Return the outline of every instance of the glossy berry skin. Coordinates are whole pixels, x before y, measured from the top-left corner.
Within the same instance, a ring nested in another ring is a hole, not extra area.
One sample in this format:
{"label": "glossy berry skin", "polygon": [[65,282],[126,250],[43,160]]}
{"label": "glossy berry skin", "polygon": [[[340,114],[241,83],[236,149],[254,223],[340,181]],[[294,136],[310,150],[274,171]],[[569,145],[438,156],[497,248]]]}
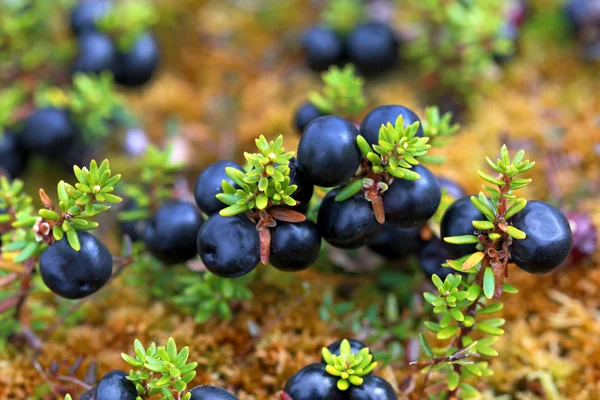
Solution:
{"label": "glossy berry skin", "polygon": [[240,400],[230,392],[222,388],[214,386],[205,385],[193,388],[190,392],[191,396],[190,400]]}
{"label": "glossy berry skin", "polygon": [[398,398],[394,389],[387,381],[377,376],[372,375],[368,375],[363,377],[364,380],[362,384],[358,386],[350,385],[348,392],[348,400],[397,400]]}
{"label": "glossy berry skin", "polygon": [[513,240],[510,250],[512,261],[520,268],[530,273],[539,274],[545,274],[562,264],[570,254],[573,244],[573,236],[567,218],[557,209],[542,201],[529,201],[523,210],[510,219],[513,226],[528,234],[524,240]]}
{"label": "glossy berry skin", "polygon": [[321,241],[321,237],[318,231],[315,223],[309,220],[297,223],[281,222],[277,222],[277,226],[270,228],[271,236],[271,245],[269,262],[278,269],[285,271],[299,271],[310,267],[315,263],[319,255]]}
{"label": "glossy berry skin", "polygon": [[[486,217],[473,205],[470,199],[471,196],[467,195],[454,202],[446,211],[442,219],[440,226],[440,231],[442,240],[447,237],[455,236],[470,235],[475,233],[476,231],[472,224],[473,220],[485,221]],[[457,245],[444,242],[444,245],[448,251],[452,259],[458,258],[476,251],[476,244],[469,244]]]}
{"label": "glossy berry skin", "polygon": [[109,11],[111,5],[109,0],[81,0],[73,9],[71,15],[71,29],[75,35],[79,35],[83,33],[91,32],[97,30],[96,23],[98,21]]}
{"label": "glossy berry skin", "polygon": [[339,190],[333,190],[325,196],[320,207],[317,222],[318,229],[322,236],[327,242],[336,247],[346,249],[358,248],[365,244],[367,240],[377,233],[381,227],[376,219],[372,209],[371,203],[361,196],[355,196],[340,202],[335,201],[335,196]]}
{"label": "glossy berry skin", "polygon": [[197,255],[196,238],[198,232],[203,222],[202,216],[194,204],[179,200],[170,200],[163,204],[147,223],[143,232],[143,240],[147,247],[149,252],[160,261],[168,265],[172,265],[186,262]]}
{"label": "glossy berry skin", "polygon": [[293,199],[300,203],[293,207],[293,209],[303,213],[307,211],[310,205],[310,201],[313,195],[314,190],[314,186],[307,172],[294,156],[289,162],[290,174],[289,173],[290,180],[290,184],[298,185],[296,191],[291,195]]}
{"label": "glossy berry skin", "polygon": [[300,140],[297,156],[300,163],[307,171],[313,183],[318,186],[332,187],[344,184],[352,177],[360,165],[361,154],[356,143],[358,131],[354,125],[341,117],[333,116],[324,116],[313,120],[306,129]]}
{"label": "glossy berry skin", "polygon": [[373,238],[368,241],[368,245],[369,249],[386,258],[392,260],[405,258],[417,252],[421,244],[420,233],[422,227],[410,228],[401,228],[389,223],[384,223],[381,229]]}
{"label": "glossy berry skin", "polygon": [[78,37],[78,54],[74,61],[71,69],[72,73],[99,74],[104,71],[110,71],[114,73],[117,60],[116,59],[117,54],[115,45],[111,39],[105,34],[98,32],[88,32]]}
{"label": "glossy berry skin", "polygon": [[75,137],[78,133],[77,128],[70,118],[68,111],[56,108],[43,108],[37,110],[26,119],[21,135],[21,143],[27,151],[35,152],[43,155],[52,156],[59,155],[69,144]]}
{"label": "glossy berry skin", "polygon": [[195,199],[198,206],[205,214],[212,215],[227,206],[215,197],[218,193],[222,193],[222,181],[225,180],[237,189],[237,185],[226,175],[225,168],[230,167],[242,170],[242,167],[233,161],[221,160],[209,165],[199,176],[196,182],[194,193]]}
{"label": "glossy berry skin", "polygon": [[127,379],[127,375],[125,372],[118,370],[112,370],[105,375],[98,384],[96,388],[94,400],[134,400],[137,398],[138,394],[137,390],[133,382]]}
{"label": "glossy berry skin", "polygon": [[388,189],[383,195],[383,199],[386,221],[396,226],[408,228],[422,226],[434,215],[440,203],[441,197],[441,190],[436,177],[425,167],[421,165],[415,165],[412,170],[420,174],[421,178],[413,181],[404,179],[394,179]]}
{"label": "glossy berry skin", "polygon": [[376,22],[368,22],[368,23],[360,25],[351,31],[346,40],[346,50],[350,62],[356,66],[359,71],[366,75],[374,75],[379,74],[391,68],[397,63],[398,57],[398,42],[392,29],[387,24]]}
{"label": "glossy berry skin", "polygon": [[25,171],[28,155],[22,148],[20,144],[19,137],[15,134],[6,130],[0,137],[0,169],[4,170],[12,179],[19,176]]}
{"label": "glossy berry skin", "polygon": [[454,199],[458,199],[465,196],[466,192],[464,191],[463,187],[456,182],[447,178],[439,177],[437,178],[441,189],[448,195]]}
{"label": "glossy berry skin", "polygon": [[[411,125],[415,122],[421,122],[417,114],[409,108],[398,105],[383,105],[372,110],[365,116],[360,125],[360,136],[361,134],[370,145],[379,144],[379,132],[382,125],[386,125],[389,123],[395,125],[397,119],[401,114],[403,117],[405,127]],[[416,136],[422,137],[424,134],[421,124],[418,130]]]}
{"label": "glossy berry skin", "polygon": [[311,102],[306,102],[299,107],[296,112],[294,116],[294,122],[296,129],[298,133],[302,134],[306,128],[313,120],[317,118],[325,115],[315,106]]}
{"label": "glossy berry skin", "polygon": [[344,56],[344,43],[341,37],[334,31],[328,28],[319,26],[308,29],[305,33],[302,40],[302,47],[306,55],[308,64],[311,69],[317,72],[325,71],[331,66],[340,63]]}
{"label": "glossy berry skin", "polygon": [[[352,339],[348,339],[349,344],[350,342],[351,353],[357,354],[359,351],[368,346],[363,343],[363,342],[356,340]],[[331,353],[339,356],[340,354],[340,348],[342,341],[343,340],[337,340],[331,344],[327,347],[328,349]],[[325,363],[324,359],[322,358],[322,362]]]}
{"label": "glossy berry skin", "polygon": [[233,278],[248,274],[255,268],[259,261],[259,236],[254,223],[243,214],[230,217],[224,217],[219,214],[214,214],[204,223],[198,234],[197,242],[198,252],[207,269],[215,275],[225,278]]}
{"label": "glossy berry skin", "polygon": [[447,275],[451,273],[455,274],[458,272],[451,268],[447,268],[442,266],[448,260],[452,258],[441,240],[435,236],[426,242],[423,243],[417,254],[419,266],[420,266],[424,274],[430,279],[433,274],[437,274],[443,281]]}
{"label": "glossy berry skin", "polygon": [[159,62],[160,54],[158,43],[155,36],[153,34],[146,32],[139,37],[128,51],[117,55],[117,67],[115,75],[115,81],[120,84],[129,87],[138,87],[150,81],[156,70]]}
{"label": "glossy berry skin", "polygon": [[39,269],[42,279],[51,291],[60,296],[69,299],[78,299],[86,297],[100,289],[110,279],[112,272],[112,256],[108,250],[101,242],[88,232],[80,231],[78,235],[81,248],[78,252],[72,249],[66,237],[48,247],[41,255]]}
{"label": "glossy berry skin", "polygon": [[325,364],[317,363],[306,366],[290,378],[286,383],[283,391],[290,396],[293,400],[345,400],[345,393],[337,389],[337,382],[338,378],[327,373],[325,369]]}

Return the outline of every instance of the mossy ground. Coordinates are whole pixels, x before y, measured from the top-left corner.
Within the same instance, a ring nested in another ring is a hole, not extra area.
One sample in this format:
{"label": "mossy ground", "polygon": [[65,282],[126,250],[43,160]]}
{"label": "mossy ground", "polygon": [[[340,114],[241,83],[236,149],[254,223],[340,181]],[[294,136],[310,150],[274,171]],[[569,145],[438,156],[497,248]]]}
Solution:
{"label": "mossy ground", "polygon": [[[165,140],[177,142],[177,156],[187,161],[189,177],[217,158],[238,158],[257,135],[285,134],[287,149],[295,148],[298,136],[292,131],[291,116],[309,90],[318,87],[319,77],[306,70],[298,53],[297,35],[315,16],[315,11],[297,1],[274,2],[267,12],[255,13],[251,2],[187,1],[169,2],[165,0],[157,2],[164,12],[158,31],[165,52],[160,74],[146,89],[126,95],[154,140],[164,138],[168,120],[178,122],[182,135]],[[274,399],[288,377],[306,364],[319,360],[321,347],[349,333],[322,322],[317,315],[325,291],[334,286],[370,278],[353,278],[310,271],[291,276],[264,270],[252,285],[254,300],[239,305],[231,321],[212,320],[200,325],[161,302],[148,299],[144,288],[127,286],[120,279],[89,302],[78,325],[67,328],[59,327],[45,342],[39,361],[45,368],[54,360],[67,364],[83,354],[85,364],[96,360],[100,374],[115,368],[127,369],[119,353],[132,351],[133,340],[165,342],[172,335],[179,345],[190,345],[192,359],[199,362],[195,384],[213,383],[234,390],[241,399]],[[518,58],[500,71],[501,76],[481,93],[465,117],[462,132],[447,148],[435,151],[448,157],[447,164],[434,170],[459,181],[473,193],[481,184],[474,170],[484,167],[484,155],[494,157],[503,141],[513,142],[512,149],[525,147],[530,158],[539,162],[532,174],[534,182],[523,195],[559,203],[589,212],[600,227],[600,201],[589,194],[598,193],[600,166],[598,155],[600,106],[598,68],[580,63],[573,44],[545,29],[540,16],[525,31]],[[505,296],[506,333],[496,347],[501,355],[491,361],[495,375],[478,385],[487,398],[526,399],[600,399],[600,253],[584,266],[568,265],[548,276],[533,276],[511,267],[508,281],[521,290],[518,295]],[[54,398],[42,394],[44,381],[31,364],[31,352],[11,349],[0,360],[0,399]],[[424,110],[415,72],[406,66],[366,84],[372,104],[397,103]],[[398,386],[410,375],[420,381],[418,372],[400,361],[377,372]],[[115,156],[110,158],[115,171],[123,168],[126,179],[128,159]],[[551,1],[537,0],[533,8],[543,16]],[[557,171],[554,156],[565,156],[567,161]],[[75,384],[63,387],[78,395]],[[408,398],[419,398],[416,390]]]}

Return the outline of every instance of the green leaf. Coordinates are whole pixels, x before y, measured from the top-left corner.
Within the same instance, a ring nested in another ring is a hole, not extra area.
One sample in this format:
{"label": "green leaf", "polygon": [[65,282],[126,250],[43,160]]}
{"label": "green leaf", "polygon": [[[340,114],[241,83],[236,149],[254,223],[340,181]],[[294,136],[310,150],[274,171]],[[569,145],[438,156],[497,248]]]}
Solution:
{"label": "green leaf", "polygon": [[455,336],[459,329],[459,327],[457,326],[449,326],[445,328],[444,328],[437,333],[437,338],[441,340],[446,340],[454,336]]}
{"label": "green leaf", "polygon": [[448,385],[448,389],[452,391],[456,389],[458,386],[460,382],[460,374],[454,370],[450,370],[448,374],[447,379]]}
{"label": "green leaf", "polygon": [[495,219],[495,215],[493,210],[485,203],[481,201],[478,197],[474,196],[471,196],[471,201],[474,206],[480,211],[484,214],[489,221],[493,221]]}
{"label": "green leaf", "polygon": [[444,241],[451,244],[455,244],[459,245],[464,244],[478,244],[479,242],[478,236],[472,235],[462,235],[460,236],[456,236],[446,237],[445,236]]}
{"label": "green leaf", "polygon": [[35,255],[36,251],[38,250],[38,246],[37,242],[29,242],[23,249],[15,258],[14,261],[17,263],[21,263],[25,261],[31,257]]}
{"label": "green leaf", "polygon": [[486,322],[488,321],[484,321],[476,324],[476,329],[482,332],[492,335],[496,336],[500,336],[504,334],[504,330],[500,328],[491,325]]}
{"label": "green leaf", "polygon": [[514,294],[518,293],[518,289],[511,285],[507,283],[503,283],[502,287],[503,291],[507,293]]}
{"label": "green leaf", "polygon": [[47,220],[56,221],[60,221],[61,218],[59,214],[58,214],[54,211],[47,209],[40,209],[38,213],[43,218]]}
{"label": "green leaf", "polygon": [[489,314],[491,314],[499,311],[503,309],[504,308],[504,304],[499,302],[498,303],[494,303],[486,306],[478,311],[479,313],[484,315]]}
{"label": "green leaf", "polygon": [[75,251],[79,251],[81,249],[79,240],[78,235],[75,229],[68,229],[70,230],[66,231],[67,239],[70,245]]}
{"label": "green leaf", "polygon": [[484,294],[486,298],[490,299],[494,296],[495,288],[495,277],[493,271],[491,267],[486,267],[484,274],[483,281],[483,288]]}
{"label": "green leaf", "polygon": [[269,202],[269,198],[263,193],[261,193],[257,196],[256,201],[256,206],[259,210],[263,210],[267,207]]}
{"label": "green leaf", "polygon": [[513,238],[518,240],[522,240],[526,238],[526,233],[518,229],[513,226],[507,226],[507,230],[506,233],[507,233]]}
{"label": "green leaf", "polygon": [[492,222],[488,221],[472,221],[472,224],[476,229],[481,230],[490,230],[495,228],[494,224]]}
{"label": "green leaf", "polygon": [[455,308],[451,308],[450,311],[450,313],[453,319],[459,322],[461,322],[464,320],[464,316],[462,312],[459,309]]}
{"label": "green leaf", "polygon": [[477,398],[477,399],[481,398],[481,395],[479,391],[472,386],[463,382],[463,383],[460,384],[460,392],[459,398],[462,399],[472,399]]}
{"label": "green leaf", "polygon": [[342,188],[335,196],[335,200],[339,202],[350,198],[360,191],[362,187],[363,183],[363,179],[359,179],[352,182],[348,185]]}
{"label": "green leaf", "polygon": [[519,212],[525,207],[527,203],[527,199],[518,199],[514,204],[509,207],[505,214],[506,219],[510,218]]}
{"label": "green leaf", "polygon": [[419,332],[418,338],[419,340],[420,345],[424,352],[427,357],[432,358],[433,358],[434,355],[432,350],[422,332]]}
{"label": "green leaf", "polygon": [[488,182],[496,185],[501,187],[505,186],[506,183],[500,179],[497,178],[483,172],[484,171],[477,170],[478,173],[481,178]]}
{"label": "green leaf", "polygon": [[370,146],[363,136],[359,135],[358,134],[356,141],[357,144],[360,150],[365,157],[370,153],[372,152],[372,150]]}
{"label": "green leaf", "polygon": [[243,213],[249,211],[248,206],[247,204],[235,204],[221,210],[219,213],[222,216],[227,217],[232,216]]}

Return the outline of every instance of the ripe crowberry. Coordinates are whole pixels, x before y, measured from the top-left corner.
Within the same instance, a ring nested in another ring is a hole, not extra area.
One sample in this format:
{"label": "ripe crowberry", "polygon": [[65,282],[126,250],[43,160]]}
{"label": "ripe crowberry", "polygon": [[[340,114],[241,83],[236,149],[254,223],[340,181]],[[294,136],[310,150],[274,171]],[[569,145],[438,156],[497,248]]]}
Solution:
{"label": "ripe crowberry", "polygon": [[217,199],[216,195],[222,192],[222,181],[225,180],[237,189],[237,185],[226,175],[225,168],[230,167],[243,170],[241,166],[232,161],[221,160],[209,165],[199,176],[196,182],[194,193],[195,199],[198,206],[204,213],[211,215],[226,207],[226,205]]}
{"label": "ripe crowberry", "polygon": [[141,34],[130,49],[126,52],[119,52],[116,57],[115,81],[120,84],[129,87],[138,87],[148,82],[152,77],[157,68],[160,56],[158,43],[154,35],[146,32]]}
{"label": "ripe crowberry", "polygon": [[325,115],[315,106],[311,102],[306,102],[298,108],[295,114],[294,118],[294,122],[296,129],[298,133],[302,134],[306,128],[313,120],[317,118]]}
{"label": "ripe crowberry", "polygon": [[116,64],[116,49],[114,44],[110,37],[102,33],[92,31],[81,35],[78,39],[78,54],[72,66],[72,73],[78,73],[76,72],[98,74],[104,71],[109,71],[114,73]]}
{"label": "ripe crowberry", "polygon": [[85,297],[97,291],[110,279],[112,272],[112,257],[109,251],[101,242],[88,232],[78,232],[79,241],[81,247],[79,251],[74,250],[65,237],[50,246],[43,252],[40,258],[39,270],[43,281],[57,295],[70,299],[77,299]]}
{"label": "ripe crowberry", "polygon": [[208,385],[194,387],[190,392],[191,396],[190,400],[240,400],[230,392],[222,388]]}
{"label": "ripe crowberry", "polygon": [[373,238],[368,240],[368,248],[387,259],[402,259],[416,253],[421,245],[421,240],[420,235],[421,227],[411,228],[404,228],[398,227],[389,223],[384,223],[381,229]]}
{"label": "ripe crowberry", "polygon": [[286,383],[283,391],[294,400],[314,400],[318,399],[329,400],[341,400],[345,399],[345,393],[337,389],[337,382],[338,378],[327,373],[325,364],[320,363],[317,363],[306,366],[290,378]]}
{"label": "ripe crowberry", "polygon": [[[420,124],[420,119],[416,113],[410,109],[406,107],[398,105],[383,105],[371,110],[363,119],[360,126],[360,133],[370,145],[377,145],[379,142],[379,132],[382,125],[386,125],[389,123],[395,125],[397,118],[401,115],[403,116],[404,126],[409,126],[418,121]],[[416,136],[422,137],[424,135],[422,126],[420,125],[418,130]]]}
{"label": "ripe crowberry", "polygon": [[384,192],[383,199],[386,221],[392,224],[402,227],[419,227],[426,223],[435,213],[440,203],[441,197],[441,190],[436,177],[425,167],[421,165],[417,165],[411,168],[422,176],[417,180],[394,179],[386,192]]}
{"label": "ripe crowberry", "polygon": [[111,5],[109,0],[84,0],[79,2],[73,9],[71,15],[71,28],[74,34],[76,35],[97,30],[96,24],[109,10]]}
{"label": "ripe crowberry", "polygon": [[331,66],[341,62],[344,55],[344,43],[341,37],[334,31],[325,27],[313,27],[306,31],[302,40],[302,46],[306,55],[308,64],[311,69],[317,72],[325,71]]}
{"label": "ripe crowberry", "polygon": [[338,191],[337,189],[330,192],[323,198],[321,206],[319,210],[317,224],[319,231],[324,239],[333,246],[346,249],[357,248],[365,244],[369,238],[378,232],[381,226],[376,219],[370,202],[361,196],[355,196],[340,202],[335,200],[335,196]]}
{"label": "ripe crowberry", "polygon": [[377,376],[371,375],[363,376],[363,380],[362,384],[357,386],[351,384],[348,390],[348,400],[397,400],[398,398],[393,387],[385,380]]}
{"label": "ripe crowberry", "polygon": [[289,178],[290,176],[290,185],[297,185],[297,189],[293,193],[291,197],[299,203],[292,208],[297,211],[303,213],[307,211],[310,205],[310,201],[313,195],[314,190],[314,186],[305,168],[301,165],[294,156],[290,161],[288,165],[290,169]]}
{"label": "ripe crowberry", "polygon": [[[464,196],[452,204],[446,211],[442,219],[440,226],[440,231],[442,240],[447,237],[456,236],[469,235],[474,234],[476,231],[471,222],[475,220],[486,221],[485,217],[472,203],[469,196]],[[457,245],[444,242],[444,245],[453,259],[458,258],[476,251],[476,244],[467,244]]]}
{"label": "ripe crowberry", "polygon": [[203,221],[201,214],[193,204],[179,200],[171,200],[164,203],[147,223],[143,232],[143,240],[151,254],[164,263],[170,265],[186,262],[197,255],[196,241],[196,237]]}
{"label": "ripe crowberry", "polygon": [[0,169],[4,170],[12,179],[19,176],[25,171],[28,155],[22,148],[20,143],[19,136],[5,130],[0,137]]}
{"label": "ripe crowberry", "polygon": [[452,273],[456,274],[457,272],[450,268],[443,267],[442,265],[452,258],[441,239],[434,237],[422,244],[417,254],[418,258],[418,262],[424,274],[430,279],[434,273],[444,280],[448,274]]}
{"label": "ripe crowberry", "polygon": [[530,273],[541,274],[548,273],[563,263],[569,255],[573,244],[572,233],[567,218],[557,209],[542,201],[529,201],[524,209],[511,218],[512,225],[526,233],[527,237],[522,240],[513,240],[510,250],[512,261],[520,268]]}
{"label": "ripe crowberry", "polygon": [[21,142],[28,151],[36,152],[40,154],[52,156],[61,154],[62,150],[73,140],[78,133],[77,128],[70,118],[68,111],[57,108],[43,108],[36,111],[26,119],[21,136]]}
{"label": "ripe crowberry", "polygon": [[282,222],[277,222],[276,226],[270,229],[271,235],[271,245],[269,262],[278,269],[285,271],[299,271],[307,268],[313,265],[317,260],[319,253],[321,241],[321,237],[317,230],[317,226],[310,220],[296,223]]}
{"label": "ripe crowberry", "polygon": [[197,245],[200,256],[207,269],[215,275],[226,278],[233,278],[248,274],[255,268],[259,261],[259,236],[254,223],[244,214],[228,217],[224,217],[218,214],[214,214],[204,223],[198,234]]}
{"label": "ripe crowberry", "polygon": [[356,143],[358,131],[354,125],[341,117],[333,116],[324,116],[316,119],[308,125],[301,138],[298,148],[298,160],[308,173],[313,183],[318,186],[329,187],[341,185],[350,179],[359,167],[361,154]]}
{"label": "ripe crowberry", "polygon": [[112,370],[105,375],[97,385],[95,392],[94,400],[134,400],[137,398],[138,394],[137,390],[133,382],[127,379],[127,375],[125,372],[118,370]]}
{"label": "ripe crowberry", "polygon": [[368,23],[360,25],[351,31],[346,40],[346,49],[350,62],[356,66],[358,70],[367,75],[373,75],[381,73],[395,65],[398,59],[398,42],[392,29],[387,24],[376,22],[368,22]]}

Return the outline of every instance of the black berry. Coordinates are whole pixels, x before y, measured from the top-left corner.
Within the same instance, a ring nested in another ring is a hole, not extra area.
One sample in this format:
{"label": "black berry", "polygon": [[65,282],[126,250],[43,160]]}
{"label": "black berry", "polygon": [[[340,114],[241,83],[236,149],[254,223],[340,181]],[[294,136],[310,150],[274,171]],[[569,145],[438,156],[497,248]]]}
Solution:
{"label": "black berry", "polygon": [[441,189],[449,196],[454,199],[458,199],[462,197],[466,194],[462,186],[456,182],[450,179],[446,178],[439,177],[437,178]]}
{"label": "black berry", "polygon": [[308,173],[313,183],[318,186],[329,187],[341,185],[350,179],[359,167],[361,154],[356,143],[358,131],[354,125],[341,117],[333,116],[324,116],[316,119],[308,125],[301,138],[298,148],[298,160]]}
{"label": "black berry", "polygon": [[325,115],[315,106],[311,102],[306,102],[298,108],[295,114],[294,118],[294,122],[296,129],[298,133],[302,134],[306,128],[313,120],[317,118]]}
{"label": "black berry", "polygon": [[351,384],[348,390],[348,400],[397,400],[398,398],[394,389],[387,381],[377,376],[371,375],[363,376],[363,384],[356,386]]}
{"label": "black berry", "polygon": [[292,209],[303,213],[307,211],[310,205],[310,201],[313,195],[314,187],[310,177],[305,169],[298,161],[295,157],[290,160],[289,166],[290,170],[290,184],[298,185],[296,191],[290,196],[299,203]]}
{"label": "black berry", "polygon": [[28,156],[27,152],[22,149],[18,135],[8,131],[5,131],[0,137],[0,169],[4,170],[11,178],[19,177],[24,171],[26,167]]}
{"label": "black berry", "polygon": [[327,242],[336,247],[348,249],[357,248],[365,244],[370,237],[377,233],[381,226],[376,219],[370,202],[365,199],[361,196],[355,196],[340,202],[334,200],[338,190],[333,190],[326,195],[323,200],[319,210],[317,226],[322,236]]}
{"label": "black berry", "polygon": [[72,66],[72,73],[80,72],[85,73],[98,74],[104,71],[110,71],[114,73],[116,64],[116,48],[110,37],[102,33],[92,31],[81,35],[78,39],[78,54]]}
{"label": "black berry", "polygon": [[203,221],[201,214],[193,204],[184,201],[176,200],[172,200],[164,203],[147,223],[143,233],[143,240],[151,254],[164,263],[169,265],[182,263],[189,260],[197,255],[196,241],[196,237]]}
{"label": "black berry", "polygon": [[69,114],[66,110],[55,108],[43,108],[36,111],[26,119],[21,136],[21,142],[26,149],[33,152],[44,155],[51,156],[59,155],[78,134],[77,128],[70,118]]}
{"label": "black berry", "polygon": [[112,256],[105,246],[91,234],[86,232],[78,232],[79,241],[81,247],[79,251],[74,250],[65,237],[50,246],[41,254],[39,268],[42,279],[51,291],[60,296],[70,299],[78,299],[88,296],[101,288],[110,279],[112,272]]}
{"label": "black berry", "polygon": [[317,226],[310,220],[306,220],[298,223],[278,222],[275,227],[270,229],[271,235],[270,263],[277,268],[284,271],[299,271],[307,268],[313,265],[317,260],[319,253],[321,241],[321,237],[317,230]]}
{"label": "black berry", "polygon": [[191,396],[190,400],[240,400],[235,395],[228,391],[222,388],[214,386],[205,385],[193,388],[190,392]]}
{"label": "black berry", "polygon": [[398,42],[392,29],[387,24],[376,22],[368,22],[368,23],[360,25],[351,31],[346,40],[346,50],[350,62],[356,66],[358,70],[367,75],[375,75],[383,72],[389,69],[395,65],[398,59]]}
{"label": "black berry", "polygon": [[237,185],[226,175],[225,168],[230,167],[243,170],[241,166],[232,161],[221,160],[209,165],[199,176],[196,182],[194,193],[195,199],[198,206],[204,213],[211,215],[226,207],[226,205],[217,199],[216,195],[222,192],[222,181],[225,180],[237,189]]}
{"label": "black berry", "polygon": [[385,223],[377,234],[373,238],[368,240],[368,248],[387,259],[402,259],[416,253],[421,244],[420,233],[422,227],[410,228],[404,228],[398,227],[389,223]]}
{"label": "black berry", "polygon": [[[447,237],[455,236],[470,235],[475,233],[476,231],[472,224],[473,220],[485,221],[486,217],[473,205],[470,199],[471,196],[464,196],[452,204],[446,211],[441,221],[440,230],[442,240]],[[469,244],[457,245],[444,242],[444,245],[448,251],[452,259],[458,258],[476,251],[476,244]]]}
{"label": "black berry", "polygon": [[160,56],[159,47],[155,36],[150,33],[143,33],[134,43],[131,49],[126,52],[117,54],[117,63],[115,79],[119,84],[130,87],[138,87],[148,82],[154,74],[157,68]]}
{"label": "black berry", "polygon": [[94,400],[95,398],[96,389],[94,386],[93,388],[89,390],[82,394],[79,400]]}
{"label": "black berry", "polygon": [[244,214],[231,217],[224,217],[218,214],[214,214],[204,223],[198,234],[197,247],[201,258],[207,269],[215,275],[226,278],[235,278],[249,273],[255,268],[259,261],[259,236],[254,223]]}
{"label": "black berry", "polygon": [[441,197],[441,190],[436,177],[425,167],[421,165],[416,165],[411,169],[415,172],[419,173],[421,177],[417,180],[394,179],[388,189],[383,195],[383,199],[386,221],[395,225],[402,227],[419,227],[426,223],[435,213],[440,203]]}
{"label": "black berry", "polygon": [[73,9],[71,15],[71,28],[74,34],[77,35],[97,30],[96,24],[109,10],[111,5],[109,0],[81,0]]}
{"label": "black berry", "polygon": [[138,394],[137,390],[133,382],[127,379],[127,375],[125,372],[118,370],[112,370],[105,375],[98,384],[95,393],[94,400],[134,400],[137,398]]}
{"label": "black berry", "polygon": [[527,237],[522,240],[513,240],[510,250],[512,261],[520,268],[530,273],[541,274],[548,273],[563,263],[570,254],[573,244],[572,233],[567,218],[557,209],[542,201],[529,201],[524,209],[511,218],[512,225],[526,233]]}
{"label": "black berry", "polygon": [[451,268],[447,268],[442,266],[448,260],[452,258],[448,251],[441,240],[434,236],[428,242],[423,243],[417,254],[418,256],[418,262],[424,274],[430,279],[433,274],[437,274],[443,281],[448,274],[452,273],[456,274],[456,271]]}
{"label": "black berry", "polygon": [[337,33],[330,29],[325,27],[313,27],[305,32],[302,42],[302,46],[306,55],[308,64],[311,69],[318,72],[326,70],[331,66],[340,63],[344,55],[344,43],[342,39]]}
{"label": "black berry", "polygon": [[327,373],[325,369],[325,365],[320,363],[317,363],[306,366],[290,378],[286,383],[283,391],[290,396],[293,400],[341,400],[345,399],[345,393],[337,389],[337,382],[338,378]]}
{"label": "black berry", "polygon": [[[395,125],[397,118],[402,114],[405,127],[411,125],[415,122],[420,122],[418,115],[413,111],[406,107],[398,105],[384,105],[371,110],[363,119],[360,126],[360,136],[361,134],[370,145],[379,144],[379,132],[382,125],[386,125],[389,123]],[[424,134],[421,124],[418,130],[416,136],[422,137]]]}
{"label": "black berry", "polygon": [[[356,354],[361,350],[367,347],[363,342],[356,340],[352,339],[348,339],[349,344],[350,342],[351,353]],[[343,340],[338,340],[330,344],[327,348],[331,353],[340,356],[340,347]],[[322,357],[322,362],[325,363],[325,361]]]}

